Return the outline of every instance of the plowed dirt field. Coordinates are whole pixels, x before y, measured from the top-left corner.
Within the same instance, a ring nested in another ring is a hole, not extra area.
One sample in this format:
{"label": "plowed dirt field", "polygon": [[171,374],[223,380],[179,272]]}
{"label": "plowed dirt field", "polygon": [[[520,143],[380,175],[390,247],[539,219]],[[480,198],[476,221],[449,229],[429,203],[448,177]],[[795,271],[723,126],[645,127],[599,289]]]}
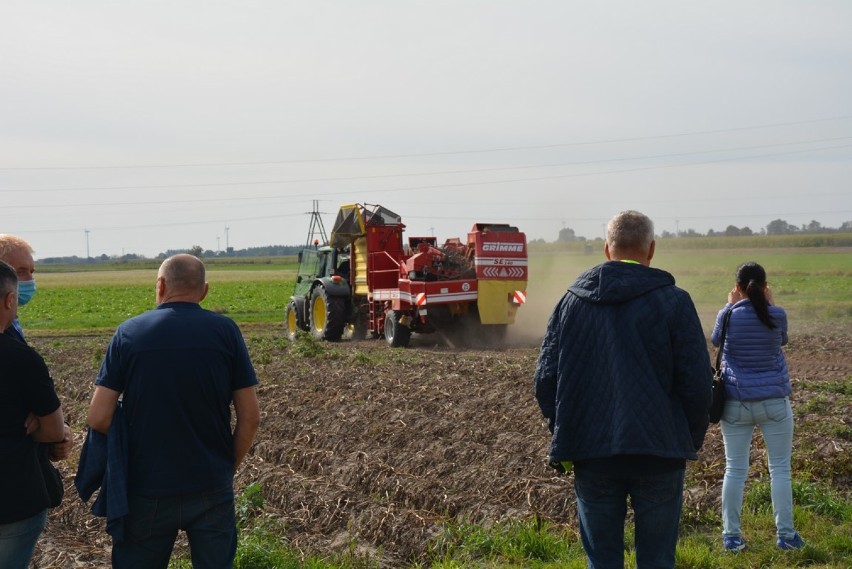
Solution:
{"label": "plowed dirt field", "polygon": [[[263,514],[282,522],[282,536],[307,554],[343,552],[354,546],[356,552],[376,556],[384,567],[401,567],[427,561],[427,548],[449,519],[489,523],[539,516],[574,528],[576,524],[571,479],[559,478],[544,464],[549,436],[533,396],[531,380],[537,355],[536,341],[526,341],[502,350],[460,350],[418,338],[410,349],[392,350],[381,341],[344,341],[333,345],[288,344],[279,328],[252,328],[244,330],[262,384],[259,390],[263,420],[256,444],[236,479],[237,491],[252,483],[260,483],[265,501]],[[786,351],[793,380],[797,427],[793,465],[822,473],[823,481],[851,496],[852,482],[849,399],[830,396],[852,380],[852,334],[794,337]],[[85,412],[108,333],[85,336],[35,336],[30,342],[46,357],[76,432],[76,454],[62,466],[67,481],[64,505],[53,511],[36,553],[36,568],[109,567],[110,542],[102,519],[94,518],[73,489],[72,479],[84,433]],[[685,512],[718,511],[724,460],[718,426],[710,428],[700,460],[689,465]],[[754,446],[752,476],[767,476],[760,444]]]}

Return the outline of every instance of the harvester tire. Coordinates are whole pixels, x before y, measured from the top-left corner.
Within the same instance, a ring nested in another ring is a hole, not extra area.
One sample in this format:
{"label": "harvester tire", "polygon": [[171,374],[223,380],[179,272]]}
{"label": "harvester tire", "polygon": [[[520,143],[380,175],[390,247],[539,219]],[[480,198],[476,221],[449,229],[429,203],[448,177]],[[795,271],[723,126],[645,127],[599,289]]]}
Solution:
{"label": "harvester tire", "polygon": [[345,299],[341,297],[329,296],[323,286],[317,286],[311,295],[310,310],[310,332],[317,340],[336,341],[341,340],[346,324],[346,304]]}
{"label": "harvester tire", "polygon": [[390,347],[407,347],[410,341],[411,331],[408,327],[400,323],[399,319],[401,315],[397,312],[392,310],[385,313],[384,328],[384,333],[386,341]]}
{"label": "harvester tire", "polygon": [[508,324],[494,324],[492,325],[481,325],[484,331],[483,337],[486,343],[486,347],[501,349],[506,346],[508,333]]}

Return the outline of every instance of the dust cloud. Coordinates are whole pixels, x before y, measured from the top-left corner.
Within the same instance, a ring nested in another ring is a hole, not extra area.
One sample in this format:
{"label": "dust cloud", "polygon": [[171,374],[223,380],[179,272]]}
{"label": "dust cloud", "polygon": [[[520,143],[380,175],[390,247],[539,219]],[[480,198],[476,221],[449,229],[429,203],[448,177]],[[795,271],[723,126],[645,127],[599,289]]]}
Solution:
{"label": "dust cloud", "polygon": [[550,316],[556,304],[565,293],[568,287],[585,268],[589,268],[602,261],[596,256],[579,256],[566,253],[542,253],[540,259],[531,264],[528,278],[526,303],[518,310],[515,323],[509,326],[506,342],[510,345],[524,346],[540,345]]}

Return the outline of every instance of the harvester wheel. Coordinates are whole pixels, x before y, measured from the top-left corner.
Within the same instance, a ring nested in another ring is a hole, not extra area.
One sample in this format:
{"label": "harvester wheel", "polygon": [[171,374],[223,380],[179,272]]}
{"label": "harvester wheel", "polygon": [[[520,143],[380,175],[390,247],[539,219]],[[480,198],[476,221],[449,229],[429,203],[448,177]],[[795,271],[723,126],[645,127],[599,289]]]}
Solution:
{"label": "harvester wheel", "polygon": [[411,334],[411,329],[399,322],[401,315],[395,311],[389,311],[385,314],[384,327],[384,332],[385,338],[389,346],[394,347],[407,347],[409,343]]}
{"label": "harvester wheel", "polygon": [[362,340],[366,339],[368,330],[368,324],[366,316],[358,315],[353,325],[353,333],[352,338],[358,340]]}
{"label": "harvester wheel", "polygon": [[310,311],[310,332],[317,340],[336,341],[341,339],[346,323],[346,306],[345,299],[341,297],[329,296],[323,286],[317,286],[312,293]]}
{"label": "harvester wheel", "polygon": [[304,330],[304,319],[298,312],[295,301],[291,301],[285,308],[285,319],[284,317],[285,331],[289,340],[295,340],[298,330]]}
{"label": "harvester wheel", "polygon": [[490,347],[500,349],[504,348],[507,342],[508,328],[508,324],[495,324],[491,325],[481,325],[484,331],[483,337],[486,343],[486,347]]}

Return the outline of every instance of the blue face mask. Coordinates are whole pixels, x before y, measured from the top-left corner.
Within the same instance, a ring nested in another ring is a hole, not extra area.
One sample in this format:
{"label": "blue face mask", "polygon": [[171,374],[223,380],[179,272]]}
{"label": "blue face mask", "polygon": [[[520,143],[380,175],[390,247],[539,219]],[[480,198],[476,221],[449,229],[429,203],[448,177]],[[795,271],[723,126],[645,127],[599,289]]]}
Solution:
{"label": "blue face mask", "polygon": [[27,281],[18,281],[18,303],[20,307],[28,303],[34,295],[36,291],[36,285],[35,280],[31,280]]}

